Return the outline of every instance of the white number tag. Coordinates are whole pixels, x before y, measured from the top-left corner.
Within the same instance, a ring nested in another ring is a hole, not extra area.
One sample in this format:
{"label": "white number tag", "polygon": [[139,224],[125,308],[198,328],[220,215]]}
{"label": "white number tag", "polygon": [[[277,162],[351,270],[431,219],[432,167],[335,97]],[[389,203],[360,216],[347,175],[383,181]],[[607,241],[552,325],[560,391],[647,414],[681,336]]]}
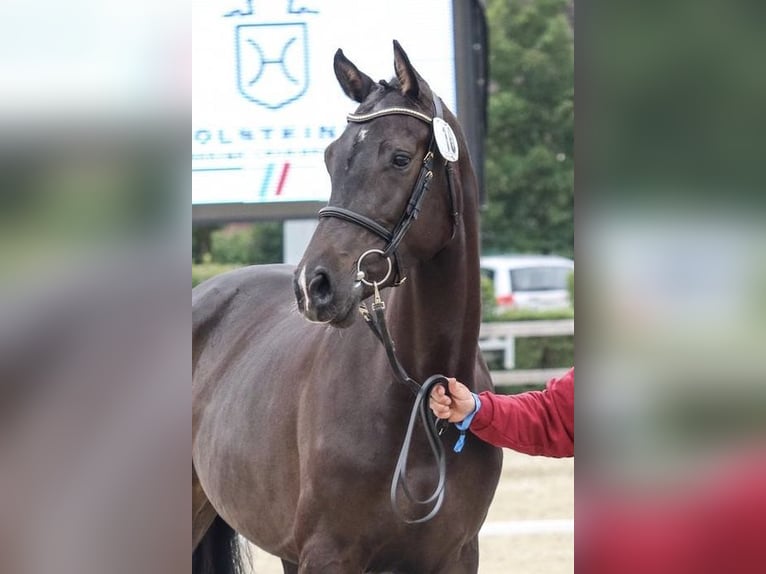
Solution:
{"label": "white number tag", "polygon": [[445,121],[438,117],[434,117],[432,123],[435,139],[440,153],[447,161],[454,162],[458,160],[458,143],[455,135],[451,127]]}

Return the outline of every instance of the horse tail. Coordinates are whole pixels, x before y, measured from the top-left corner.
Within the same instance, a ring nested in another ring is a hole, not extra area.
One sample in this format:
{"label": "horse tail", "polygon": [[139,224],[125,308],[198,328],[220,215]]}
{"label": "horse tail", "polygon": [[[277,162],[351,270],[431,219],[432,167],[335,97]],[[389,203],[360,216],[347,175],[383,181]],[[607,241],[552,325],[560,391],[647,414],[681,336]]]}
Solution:
{"label": "horse tail", "polygon": [[244,563],[242,559],[241,550],[237,534],[221,517],[217,516],[193,553],[192,564],[192,574],[245,574]]}

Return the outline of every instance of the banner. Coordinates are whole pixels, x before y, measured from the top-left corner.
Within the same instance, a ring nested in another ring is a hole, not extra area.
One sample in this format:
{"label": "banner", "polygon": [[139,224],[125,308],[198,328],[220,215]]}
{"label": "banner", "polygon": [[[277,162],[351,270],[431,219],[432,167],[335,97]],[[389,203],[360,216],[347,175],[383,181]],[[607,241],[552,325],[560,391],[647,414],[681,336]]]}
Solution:
{"label": "banner", "polygon": [[363,71],[376,80],[393,77],[393,39],[399,40],[413,64],[450,108],[455,111],[455,70],[452,4],[450,0],[387,1],[374,3],[345,0],[232,0],[226,1],[194,0],[193,7],[192,81],[193,88],[192,153],[192,204],[249,203],[292,201],[327,201],[331,184],[323,162],[325,147],[340,135],[346,124],[345,116],[358,106],[343,94],[333,73],[333,58],[338,47]]}

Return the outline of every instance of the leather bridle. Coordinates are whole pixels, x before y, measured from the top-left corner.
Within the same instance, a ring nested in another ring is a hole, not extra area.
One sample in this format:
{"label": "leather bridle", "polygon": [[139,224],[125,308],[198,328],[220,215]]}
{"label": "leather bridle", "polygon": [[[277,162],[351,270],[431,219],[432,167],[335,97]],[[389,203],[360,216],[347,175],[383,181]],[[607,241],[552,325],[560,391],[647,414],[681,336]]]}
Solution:
{"label": "leather bridle", "polygon": [[[400,107],[391,107],[364,114],[347,114],[347,121],[355,123],[365,123],[388,115],[403,115],[415,118],[429,125],[431,129],[430,141],[417,178],[406,207],[399,220],[392,230],[388,230],[384,226],[367,216],[343,207],[329,205],[319,210],[318,214],[320,218],[335,217],[358,225],[387,242],[383,250],[373,250],[384,258],[393,257],[395,262],[394,287],[400,284],[406,279],[403,266],[397,253],[397,249],[411,226],[418,217],[424,199],[433,178],[433,165],[438,149],[433,129],[433,118],[443,119],[443,106],[440,98],[434,94],[434,113],[433,117],[412,109]],[[452,237],[454,237],[459,219],[453,181],[452,163],[444,160],[450,199],[452,222]],[[357,263],[361,268],[362,255]],[[385,281],[379,281],[380,286]]]}
{"label": "leather bridle", "polygon": [[[384,250],[372,249],[364,252],[357,260],[357,279],[374,288],[374,299],[371,311],[361,302],[359,310],[370,329],[385,348],[388,360],[396,379],[411,388],[416,395],[405,436],[397,462],[390,489],[390,502],[395,513],[405,522],[411,524],[423,523],[433,518],[441,508],[444,499],[446,483],[446,455],[439,436],[443,429],[431,411],[428,403],[431,391],[437,385],[442,385],[448,393],[448,378],[440,374],[431,375],[422,385],[410,377],[396,356],[394,343],[388,330],[385,318],[385,304],[380,295],[379,287],[386,283],[391,275],[392,266],[390,256],[397,262],[393,286],[400,285],[405,279],[402,265],[397,254],[397,249],[407,232],[418,216],[425,196],[433,176],[433,163],[439,148],[434,128],[434,117],[443,120],[443,109],[441,99],[434,95],[434,116],[430,117],[418,111],[400,107],[391,107],[365,114],[348,114],[348,122],[363,123],[389,115],[404,115],[417,118],[431,127],[430,141],[422,165],[406,207],[397,224],[391,231],[367,216],[342,207],[328,205],[319,211],[319,217],[335,217],[358,225],[384,240],[386,244]],[[428,497],[420,498],[413,494],[407,483],[407,463],[416,424],[419,417],[437,468],[437,484]],[[361,265],[366,256],[374,252],[388,261],[388,270],[384,278],[377,281],[367,281]],[[450,198],[452,222],[452,239],[455,235],[459,220],[453,180],[452,163],[445,158],[445,169]],[[431,507],[425,514],[413,519],[404,515],[399,508],[397,492],[401,489],[412,505]]]}

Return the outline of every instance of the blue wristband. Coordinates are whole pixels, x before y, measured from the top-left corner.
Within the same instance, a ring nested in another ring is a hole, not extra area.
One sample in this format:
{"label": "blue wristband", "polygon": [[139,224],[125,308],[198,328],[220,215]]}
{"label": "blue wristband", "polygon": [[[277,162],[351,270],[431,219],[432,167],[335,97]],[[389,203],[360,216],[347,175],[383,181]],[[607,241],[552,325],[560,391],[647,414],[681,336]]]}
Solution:
{"label": "blue wristband", "polygon": [[460,432],[460,435],[456,443],[453,448],[453,451],[457,453],[461,452],[464,446],[465,440],[465,431],[469,428],[472,421],[475,416],[481,408],[481,402],[479,396],[475,393],[471,393],[474,400],[474,408],[468,416],[459,423],[455,423],[456,427]]}

